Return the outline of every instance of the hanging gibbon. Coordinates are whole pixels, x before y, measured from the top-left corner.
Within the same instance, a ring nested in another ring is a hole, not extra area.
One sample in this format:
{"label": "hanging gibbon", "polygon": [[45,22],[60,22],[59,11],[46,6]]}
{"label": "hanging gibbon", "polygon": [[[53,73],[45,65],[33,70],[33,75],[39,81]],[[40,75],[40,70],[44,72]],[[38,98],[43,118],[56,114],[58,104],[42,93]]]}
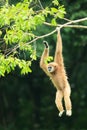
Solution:
{"label": "hanging gibbon", "polygon": [[54,58],[54,62],[48,63],[45,62],[47,58],[48,56],[49,58],[49,46],[47,42],[45,41],[43,42],[45,46],[44,51],[41,57],[40,62],[40,66],[47,75],[49,76],[57,91],[56,90],[56,95],[55,102],[57,107],[59,111],[59,116],[61,117],[64,111],[63,105],[62,103],[62,99],[64,99],[65,106],[66,110],[66,114],[67,116],[71,116],[72,114],[72,107],[70,97],[71,91],[70,87],[66,73],[64,66],[62,51],[62,40],[60,32],[60,29],[57,28],[58,33],[57,36],[57,41],[55,54]]}

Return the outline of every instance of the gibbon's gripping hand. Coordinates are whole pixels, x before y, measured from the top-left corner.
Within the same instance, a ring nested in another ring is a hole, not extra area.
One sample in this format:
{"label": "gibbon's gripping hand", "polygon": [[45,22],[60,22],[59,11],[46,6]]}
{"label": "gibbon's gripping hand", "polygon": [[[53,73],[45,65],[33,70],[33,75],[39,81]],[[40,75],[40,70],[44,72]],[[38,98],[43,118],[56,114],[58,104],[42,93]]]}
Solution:
{"label": "gibbon's gripping hand", "polygon": [[47,41],[43,41],[43,43],[47,49],[49,47],[48,44],[48,42]]}
{"label": "gibbon's gripping hand", "polygon": [[56,27],[56,31],[59,32],[60,32],[60,28],[58,27]]}

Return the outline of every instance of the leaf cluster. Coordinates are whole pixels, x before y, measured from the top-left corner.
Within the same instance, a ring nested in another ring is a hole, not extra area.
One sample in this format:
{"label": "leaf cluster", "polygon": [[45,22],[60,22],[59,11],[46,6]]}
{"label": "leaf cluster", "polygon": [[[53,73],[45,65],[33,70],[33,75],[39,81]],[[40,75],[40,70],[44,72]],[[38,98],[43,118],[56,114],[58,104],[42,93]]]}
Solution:
{"label": "leaf cluster", "polygon": [[10,56],[7,58],[6,58],[2,55],[0,53],[0,76],[5,76],[5,74],[9,74],[11,71],[16,70],[14,69],[18,66],[21,70],[21,74],[27,74],[28,72],[32,72],[31,68],[30,70],[31,62],[32,61],[26,61],[22,59],[22,60],[18,58]]}
{"label": "leaf cluster", "polygon": [[[46,22],[48,18],[48,17],[52,17],[51,21],[49,22],[53,25],[57,24],[57,21],[55,21],[59,18],[63,18],[65,13],[65,8],[59,4],[57,0],[53,0],[52,5],[51,7],[45,7],[43,8],[39,7],[35,9],[32,7],[30,7],[30,6],[33,1],[31,0],[25,0],[22,2],[20,2],[15,5],[9,5],[8,2],[0,8],[0,36],[3,42],[3,43],[1,46],[1,50],[0,50],[2,58],[3,64],[1,64],[1,68],[4,68],[1,73],[2,77],[5,73],[6,72],[8,73],[14,70],[15,66],[18,65],[20,69],[21,68],[19,64],[16,63],[19,58],[19,63],[24,64],[24,65],[26,69],[23,70],[22,68],[22,74],[25,73],[31,72],[30,69],[27,64],[27,60],[23,58],[24,59],[20,59],[20,57],[17,57],[16,54],[20,55],[19,52],[20,51],[25,53],[29,52],[29,58],[31,63],[34,59],[35,61],[37,56],[36,54],[36,50],[33,46],[33,44],[31,45],[28,43],[32,40],[37,37],[34,32],[37,31],[38,31],[39,34],[39,30],[37,30],[37,27],[41,26],[42,28],[45,21]],[[5,45],[3,52],[2,50],[2,46],[4,46]],[[10,63],[10,65],[6,62],[9,61]],[[5,61],[6,63],[6,70],[5,67]],[[13,59],[8,59],[11,58]]]}

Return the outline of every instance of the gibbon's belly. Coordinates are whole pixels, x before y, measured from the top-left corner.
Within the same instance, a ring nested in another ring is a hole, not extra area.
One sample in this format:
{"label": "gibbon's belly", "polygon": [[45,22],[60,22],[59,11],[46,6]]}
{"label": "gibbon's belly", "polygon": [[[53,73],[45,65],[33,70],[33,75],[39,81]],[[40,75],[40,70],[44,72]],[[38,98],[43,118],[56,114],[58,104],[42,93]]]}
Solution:
{"label": "gibbon's belly", "polygon": [[63,75],[58,76],[54,75],[56,76],[52,76],[51,79],[52,82],[56,88],[57,89],[61,90],[64,89],[65,85],[65,81],[62,76]]}

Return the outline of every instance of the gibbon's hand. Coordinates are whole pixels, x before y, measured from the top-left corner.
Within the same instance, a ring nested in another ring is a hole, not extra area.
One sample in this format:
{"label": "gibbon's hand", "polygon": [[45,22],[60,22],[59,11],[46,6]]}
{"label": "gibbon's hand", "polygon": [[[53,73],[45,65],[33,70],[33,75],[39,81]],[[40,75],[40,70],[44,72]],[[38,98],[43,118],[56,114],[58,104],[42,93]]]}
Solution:
{"label": "gibbon's hand", "polygon": [[48,44],[48,42],[47,41],[43,41],[43,43],[47,49],[49,47]]}
{"label": "gibbon's hand", "polygon": [[60,32],[60,28],[58,27],[56,27],[56,31],[59,32]]}

